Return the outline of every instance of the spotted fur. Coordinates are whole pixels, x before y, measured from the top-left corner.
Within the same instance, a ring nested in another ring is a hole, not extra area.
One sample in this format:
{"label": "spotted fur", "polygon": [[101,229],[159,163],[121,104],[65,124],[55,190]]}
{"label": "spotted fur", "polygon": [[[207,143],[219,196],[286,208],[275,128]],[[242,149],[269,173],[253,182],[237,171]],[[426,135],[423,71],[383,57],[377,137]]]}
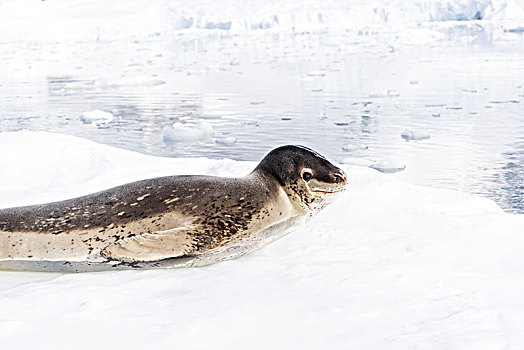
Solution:
{"label": "spotted fur", "polygon": [[[68,270],[69,266],[124,267],[163,267],[186,266],[202,265],[238,256],[257,248],[299,225],[329,203],[337,192],[344,188],[346,182],[344,173],[313,151],[300,146],[283,146],[270,152],[250,175],[240,178],[223,178],[207,176],[170,176],[139,181],[85,196],[60,202],[0,210],[0,268],[13,269],[41,269],[37,266],[52,266],[52,270]],[[303,168],[314,169],[314,179],[308,183],[300,177]],[[310,183],[319,183],[333,193],[315,191]],[[90,269],[71,268],[73,271]]]}

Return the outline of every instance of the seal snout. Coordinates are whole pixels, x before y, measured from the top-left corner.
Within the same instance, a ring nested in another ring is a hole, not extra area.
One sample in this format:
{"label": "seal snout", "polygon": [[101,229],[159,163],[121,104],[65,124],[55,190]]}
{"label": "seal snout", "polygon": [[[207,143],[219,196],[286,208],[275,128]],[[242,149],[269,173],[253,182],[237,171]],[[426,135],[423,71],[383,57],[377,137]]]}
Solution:
{"label": "seal snout", "polygon": [[331,169],[323,174],[325,174],[323,178],[318,180],[314,179],[309,182],[309,186],[312,191],[318,194],[329,195],[338,193],[346,190],[347,186],[347,178],[346,173],[342,170],[333,166],[332,165]]}
{"label": "seal snout", "polygon": [[333,172],[331,175],[332,178],[334,183],[339,184],[345,185],[347,181],[347,177],[344,171],[340,169],[337,169],[337,171]]}

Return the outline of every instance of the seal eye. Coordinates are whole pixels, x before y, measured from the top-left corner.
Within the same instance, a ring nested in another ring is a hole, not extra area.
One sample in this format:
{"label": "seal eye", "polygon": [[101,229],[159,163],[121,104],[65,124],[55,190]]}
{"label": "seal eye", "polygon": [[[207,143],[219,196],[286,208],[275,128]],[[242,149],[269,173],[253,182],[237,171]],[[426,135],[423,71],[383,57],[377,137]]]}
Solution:
{"label": "seal eye", "polygon": [[307,182],[311,180],[312,178],[312,174],[310,172],[304,171],[306,172],[303,172],[302,176],[303,180]]}

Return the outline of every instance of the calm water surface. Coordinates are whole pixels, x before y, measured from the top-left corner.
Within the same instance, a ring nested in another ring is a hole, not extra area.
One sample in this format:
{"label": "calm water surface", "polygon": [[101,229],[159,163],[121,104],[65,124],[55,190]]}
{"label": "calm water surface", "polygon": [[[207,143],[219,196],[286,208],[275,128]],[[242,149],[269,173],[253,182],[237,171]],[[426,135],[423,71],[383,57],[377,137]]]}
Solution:
{"label": "calm water surface", "polygon": [[[0,132],[22,130],[42,130],[76,135],[114,146],[149,154],[174,157],[195,156],[258,161],[269,149],[281,144],[298,143],[314,148],[336,162],[368,164],[385,161],[406,166],[405,170],[391,175],[422,185],[450,188],[491,198],[508,212],[524,213],[524,39],[517,34],[513,41],[493,41],[486,35],[476,35],[474,40],[443,40],[426,45],[415,46],[367,37],[347,37],[342,33],[254,34],[240,36],[213,35],[202,37],[173,36],[121,42],[31,43],[11,43],[0,45]],[[214,135],[176,142],[163,140],[162,129],[178,121],[191,125],[202,120],[216,130]],[[85,123],[80,118],[82,113],[97,109],[111,112],[116,118],[106,123]],[[400,136],[405,129],[421,134],[430,135],[429,139],[408,142]],[[360,150],[343,151],[342,147],[349,144],[364,148]]]}

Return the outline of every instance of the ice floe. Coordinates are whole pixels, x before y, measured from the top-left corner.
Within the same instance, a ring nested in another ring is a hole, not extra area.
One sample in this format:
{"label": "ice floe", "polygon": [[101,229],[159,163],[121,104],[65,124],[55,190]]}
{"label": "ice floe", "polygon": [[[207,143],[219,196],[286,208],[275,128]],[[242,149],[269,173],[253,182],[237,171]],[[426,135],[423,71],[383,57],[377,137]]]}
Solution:
{"label": "ice floe", "polygon": [[195,123],[188,123],[176,122],[171,126],[165,126],[163,129],[163,136],[164,140],[169,141],[181,141],[197,139],[206,138],[212,137],[214,133],[213,127],[208,123],[204,121],[199,121]]}
{"label": "ice floe", "polygon": [[430,139],[431,135],[428,133],[421,131],[415,131],[407,129],[406,129],[401,132],[401,136],[404,140],[408,141],[415,140],[423,140]]}
{"label": "ice floe", "polygon": [[[521,329],[524,319],[521,306],[524,289],[524,216],[505,213],[491,200],[454,191],[413,185],[364,167],[343,165],[349,180],[349,189],[305,226],[277,241],[241,258],[205,267],[177,270],[129,271],[74,274],[0,272],[0,346],[4,349],[26,348],[55,349],[62,343],[80,350],[93,348],[93,334],[105,347],[139,349],[150,347],[165,349],[172,347],[201,348],[260,349],[285,347],[289,349],[459,349],[523,348],[524,344]],[[71,136],[46,133],[0,133],[0,168],[10,170],[0,172],[0,208],[61,200],[98,191],[124,183],[152,177],[181,174],[240,176],[248,174],[257,163],[203,158],[168,158],[147,156]]]}
{"label": "ice floe", "polygon": [[369,165],[369,167],[379,171],[383,173],[396,173],[402,171],[406,168],[406,164],[390,161],[378,161],[380,162],[375,162]]}
{"label": "ice floe", "polygon": [[351,165],[361,166],[371,168],[380,172],[385,173],[395,173],[403,171],[406,167],[406,165],[397,161],[389,160],[374,160],[362,157],[346,157],[341,160],[341,163]]}
{"label": "ice floe", "polygon": [[384,91],[374,92],[369,94],[369,97],[375,98],[388,97],[399,97],[400,95],[400,93],[396,90],[386,90],[388,91]]}
{"label": "ice floe", "polygon": [[220,137],[215,139],[216,144],[232,145],[236,143],[237,143],[237,139],[235,137],[231,136],[227,136],[223,137]]}
{"label": "ice floe", "polygon": [[107,123],[113,120],[114,118],[113,114],[99,109],[89,111],[82,113],[80,117],[78,118],[84,123],[89,124],[94,123],[96,124]]}
{"label": "ice floe", "polygon": [[146,77],[142,77],[138,76],[139,77],[127,77],[115,80],[107,80],[103,79],[97,80],[95,84],[103,88],[112,88],[133,87],[137,87],[141,86],[146,87],[152,87],[161,85],[165,84],[165,81],[160,79],[154,79]]}
{"label": "ice floe", "polygon": [[342,150],[346,152],[353,152],[360,151],[368,149],[368,146],[362,144],[356,143],[349,143],[341,147]]}

